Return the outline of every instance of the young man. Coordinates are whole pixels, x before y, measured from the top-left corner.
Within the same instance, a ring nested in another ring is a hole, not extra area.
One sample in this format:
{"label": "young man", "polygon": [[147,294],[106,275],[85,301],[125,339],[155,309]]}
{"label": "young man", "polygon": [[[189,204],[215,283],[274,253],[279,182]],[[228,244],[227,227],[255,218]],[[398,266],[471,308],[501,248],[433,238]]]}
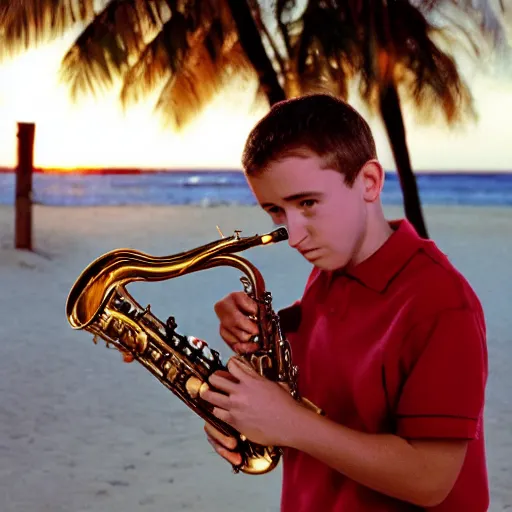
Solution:
{"label": "young man", "polygon": [[[278,104],[253,128],[244,150],[243,164],[249,185],[262,208],[267,211],[275,223],[287,226],[290,245],[314,265],[301,300],[281,313],[284,330],[292,346],[292,356],[299,369],[298,392],[326,412],[323,417],[298,404],[280,385],[265,379],[233,357],[227,366],[235,381],[216,374],[211,377],[211,388],[201,396],[215,405],[215,414],[256,443],[284,446],[282,512],[408,511],[429,509],[439,512],[485,512],[489,503],[483,432],[483,414],[487,367],[486,340],[484,318],[479,300],[463,276],[455,269],[432,241],[421,239],[406,220],[386,221],[380,199],[384,175],[368,125],[352,107],[328,95],[310,95]],[[255,312],[254,303],[244,292],[234,292],[215,305],[222,338],[238,353],[254,349],[248,339],[258,331],[248,315]],[[241,461],[230,440],[206,424],[205,429],[215,450],[232,464]]]}

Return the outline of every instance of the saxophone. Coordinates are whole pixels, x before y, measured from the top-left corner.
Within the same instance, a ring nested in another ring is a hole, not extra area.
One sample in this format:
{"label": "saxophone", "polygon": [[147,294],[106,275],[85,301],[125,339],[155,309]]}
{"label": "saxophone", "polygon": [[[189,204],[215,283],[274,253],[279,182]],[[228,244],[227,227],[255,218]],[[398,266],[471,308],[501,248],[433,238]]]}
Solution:
{"label": "saxophone", "polygon": [[288,239],[286,228],[279,228],[267,234],[241,237],[240,231],[191,250],[168,256],[154,256],[132,249],[117,249],[104,254],[87,266],[79,276],[69,293],[66,305],[66,315],[72,329],[83,329],[93,334],[95,344],[100,338],[120,351],[130,360],[136,360],[199,416],[226,435],[234,437],[237,441],[236,451],[241,454],[242,463],[233,467],[234,473],[261,474],[269,472],[277,466],[282,455],[282,448],[273,446],[262,446],[252,442],[235,429],[212,414],[213,406],[201,398],[200,393],[208,383],[209,376],[219,370],[228,371],[218,352],[208,346],[205,341],[178,333],[175,318],[171,316],[164,323],[151,313],[150,305],[142,308],[126,289],[128,283],[136,281],[160,281],[219,266],[233,266],[245,274],[240,279],[246,292],[257,304],[258,312],[253,319],[257,322],[260,333],[251,340],[259,345],[255,352],[241,356],[261,375],[271,380],[287,384],[291,394],[295,399],[314,409],[313,403],[299,397],[297,389],[297,367],[292,364],[290,346],[281,329],[278,315],[273,311],[271,293],[266,290],[263,277],[254,265],[235,253],[258,246],[276,243]]}

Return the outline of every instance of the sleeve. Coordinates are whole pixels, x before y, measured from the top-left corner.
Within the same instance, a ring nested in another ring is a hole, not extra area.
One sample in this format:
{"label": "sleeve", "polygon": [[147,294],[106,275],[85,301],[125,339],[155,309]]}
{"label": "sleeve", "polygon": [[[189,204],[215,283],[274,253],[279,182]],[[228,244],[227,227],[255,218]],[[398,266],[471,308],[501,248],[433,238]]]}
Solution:
{"label": "sleeve", "polygon": [[405,438],[447,438],[474,439],[478,433],[483,410],[488,369],[484,316],[468,308],[444,311],[428,322],[425,322],[411,330],[407,338],[402,363],[407,375],[398,401],[397,412],[397,434]]}

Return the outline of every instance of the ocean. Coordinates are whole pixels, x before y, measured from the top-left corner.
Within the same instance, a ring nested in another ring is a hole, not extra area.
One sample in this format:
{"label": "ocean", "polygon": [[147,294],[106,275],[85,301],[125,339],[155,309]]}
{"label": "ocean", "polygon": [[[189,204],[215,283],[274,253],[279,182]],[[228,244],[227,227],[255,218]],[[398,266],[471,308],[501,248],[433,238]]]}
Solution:
{"label": "ocean", "polygon": [[[169,171],[90,173],[33,173],[33,199],[36,204],[59,206],[134,205],[191,205],[210,206],[231,204],[242,205],[254,205],[255,201],[242,173],[237,171],[185,170]],[[512,206],[512,173],[435,173],[421,172],[416,175],[422,204],[453,205]],[[397,174],[387,173],[383,194],[383,204],[398,205],[402,203],[402,195]],[[11,172],[0,172],[0,204],[14,205],[15,189],[15,174]]]}

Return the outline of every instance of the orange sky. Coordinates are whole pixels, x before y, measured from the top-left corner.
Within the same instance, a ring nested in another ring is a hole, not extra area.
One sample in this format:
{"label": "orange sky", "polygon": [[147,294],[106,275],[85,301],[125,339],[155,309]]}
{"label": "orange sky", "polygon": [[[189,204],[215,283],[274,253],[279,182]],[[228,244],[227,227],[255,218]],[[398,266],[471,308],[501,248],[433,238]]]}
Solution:
{"label": "orange sky", "polygon": [[[58,82],[57,73],[62,55],[73,38],[72,33],[64,39],[3,63],[0,68],[0,166],[14,166],[16,150],[16,121],[36,122],[35,165],[43,167],[77,167],[238,168],[245,137],[264,110],[250,112],[249,108],[255,88],[247,85],[235,87],[218,98],[200,118],[179,135],[163,129],[149,102],[132,107],[126,115],[122,113],[115,91],[99,99],[92,98],[77,105],[71,104],[67,89]],[[420,127],[406,109],[406,118],[412,162],[415,169],[490,170],[512,170],[512,147],[509,124],[512,110],[512,82],[489,77],[488,72],[467,67],[463,69],[471,84],[480,118],[477,124],[471,124],[454,132],[442,128]],[[367,117],[373,129],[382,162],[388,170],[394,167],[384,132],[378,119]],[[358,108],[363,108],[357,99],[351,102]]]}

